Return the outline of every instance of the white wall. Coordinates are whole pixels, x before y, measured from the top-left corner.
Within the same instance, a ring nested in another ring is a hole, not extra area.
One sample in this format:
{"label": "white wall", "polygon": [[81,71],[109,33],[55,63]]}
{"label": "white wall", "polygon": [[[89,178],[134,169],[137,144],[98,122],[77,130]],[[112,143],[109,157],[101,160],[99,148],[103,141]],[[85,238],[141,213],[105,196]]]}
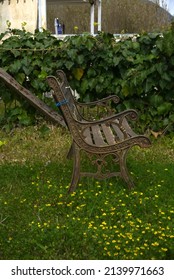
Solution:
{"label": "white wall", "polygon": [[37,25],[37,0],[4,0],[3,5],[1,2],[0,5],[0,33],[5,31],[7,28],[6,20],[7,22],[7,20],[11,22],[11,28],[17,28],[21,29],[21,24],[25,22],[28,24],[25,27],[26,30],[32,32],[36,29]]}

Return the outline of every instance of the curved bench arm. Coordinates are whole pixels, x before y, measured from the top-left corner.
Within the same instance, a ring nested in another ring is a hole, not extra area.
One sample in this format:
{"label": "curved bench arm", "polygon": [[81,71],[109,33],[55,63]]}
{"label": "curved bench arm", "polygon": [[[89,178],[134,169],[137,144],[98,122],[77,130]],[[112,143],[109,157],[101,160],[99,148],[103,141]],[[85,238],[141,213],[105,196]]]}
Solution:
{"label": "curved bench arm", "polygon": [[117,121],[121,124],[123,120],[123,119],[128,118],[133,121],[135,121],[137,119],[138,115],[136,111],[132,109],[129,109],[124,111],[108,117],[103,118],[99,120],[91,121],[82,121],[74,120],[78,125],[87,126],[91,126],[103,124],[103,123],[108,124],[112,122]]}
{"label": "curved bench arm", "polygon": [[107,97],[100,100],[95,101],[91,102],[84,103],[78,102],[76,100],[76,105],[80,114],[82,117],[83,118],[90,121],[91,120],[100,119],[104,117],[110,116],[115,114],[116,112],[115,106],[112,105],[117,104],[118,104],[120,100],[118,96],[114,95],[111,95]]}

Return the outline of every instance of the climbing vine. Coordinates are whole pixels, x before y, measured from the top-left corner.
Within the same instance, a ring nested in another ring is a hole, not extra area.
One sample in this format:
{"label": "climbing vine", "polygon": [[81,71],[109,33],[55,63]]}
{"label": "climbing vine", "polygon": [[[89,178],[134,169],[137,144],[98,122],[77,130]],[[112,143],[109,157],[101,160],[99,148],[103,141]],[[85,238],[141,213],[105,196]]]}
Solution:
{"label": "climbing vine", "polygon": [[[140,114],[139,129],[143,132],[147,130],[160,131],[173,129],[174,115],[174,47],[173,43],[174,35],[173,26],[163,34],[141,34],[136,36],[136,38],[116,38],[111,34],[101,32],[95,36],[87,34],[66,37],[63,41],[56,38],[47,31],[39,32],[32,34],[24,30],[10,30],[0,35],[0,66],[10,74],[22,85],[38,96],[39,98],[43,98],[43,93],[49,91],[46,81],[47,75],[54,74],[57,68],[65,71],[72,88],[77,90],[80,95],[81,101],[88,101],[102,98],[111,94],[116,94],[120,97],[121,101],[117,108],[118,112],[128,108],[135,108]],[[35,120],[35,112],[29,105],[10,90],[1,81],[0,86],[0,95],[5,106],[4,114],[1,114],[1,125],[12,124],[32,124]]]}

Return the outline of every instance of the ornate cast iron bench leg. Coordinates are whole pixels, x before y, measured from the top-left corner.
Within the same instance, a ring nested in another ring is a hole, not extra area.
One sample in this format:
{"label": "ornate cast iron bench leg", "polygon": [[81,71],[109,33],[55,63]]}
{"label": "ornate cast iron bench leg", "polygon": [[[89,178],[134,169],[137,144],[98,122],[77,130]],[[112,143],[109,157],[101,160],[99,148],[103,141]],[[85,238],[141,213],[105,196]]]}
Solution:
{"label": "ornate cast iron bench leg", "polygon": [[129,150],[129,148],[125,150],[122,150],[120,153],[120,157],[119,161],[120,169],[121,176],[123,179],[127,184],[130,190],[131,189],[134,187],[134,184],[130,177],[127,167],[126,160],[127,153]]}
{"label": "ornate cast iron bench leg", "polygon": [[74,192],[78,184],[80,177],[80,150],[78,146],[77,146],[75,142],[74,141],[70,149],[71,153],[72,153],[72,150],[71,149],[73,149],[73,172],[70,186],[68,192],[69,193]]}

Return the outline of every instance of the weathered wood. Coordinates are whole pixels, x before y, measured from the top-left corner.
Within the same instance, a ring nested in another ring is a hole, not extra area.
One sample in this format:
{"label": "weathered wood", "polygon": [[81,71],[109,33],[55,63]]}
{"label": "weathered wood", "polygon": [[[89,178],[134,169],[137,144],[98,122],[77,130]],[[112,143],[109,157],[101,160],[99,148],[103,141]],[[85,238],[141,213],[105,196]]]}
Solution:
{"label": "weathered wood", "polygon": [[[126,110],[120,113],[115,114],[112,109],[107,107],[113,101],[118,104],[119,98],[116,96],[111,96],[98,101],[85,104],[79,103],[73,98],[65,73],[58,69],[56,76],[49,76],[47,79],[50,86],[53,90],[53,94],[56,104],[59,104],[66,123],[72,136],[72,144],[68,155],[74,157],[74,164],[72,178],[69,189],[69,193],[75,190],[81,176],[92,176],[101,179],[109,178],[113,176],[121,176],[128,185],[129,189],[134,185],[127,170],[126,161],[127,153],[131,147],[137,145],[143,148],[149,147],[151,144],[150,140],[145,135],[137,135],[132,129],[127,120],[136,120],[137,114],[135,110]],[[81,172],[80,167],[80,151],[84,151],[89,157],[91,165],[95,164],[97,171],[95,172]],[[97,106],[97,112],[102,112],[99,107],[105,108],[104,113],[101,119],[98,120],[92,119],[90,112],[90,106]],[[106,167],[108,155],[113,158],[113,164],[118,164],[120,168],[120,172],[109,172]],[[87,113],[85,117],[83,116],[83,112],[85,112],[85,106],[87,106]],[[109,115],[105,115],[106,111]],[[89,121],[87,118],[89,115]]]}
{"label": "weathered wood", "polygon": [[4,82],[7,86],[8,87],[13,89],[18,94],[26,100],[34,107],[43,115],[45,116],[51,121],[55,123],[58,123],[63,126],[66,126],[64,121],[63,117],[50,107],[47,105],[41,100],[36,96],[24,87],[17,82],[14,78],[1,68],[0,69],[0,80]]}
{"label": "weathered wood", "polygon": [[115,143],[115,137],[111,128],[111,127],[105,125],[107,124],[101,124],[102,129],[105,136],[106,140],[109,145],[114,145]]}

